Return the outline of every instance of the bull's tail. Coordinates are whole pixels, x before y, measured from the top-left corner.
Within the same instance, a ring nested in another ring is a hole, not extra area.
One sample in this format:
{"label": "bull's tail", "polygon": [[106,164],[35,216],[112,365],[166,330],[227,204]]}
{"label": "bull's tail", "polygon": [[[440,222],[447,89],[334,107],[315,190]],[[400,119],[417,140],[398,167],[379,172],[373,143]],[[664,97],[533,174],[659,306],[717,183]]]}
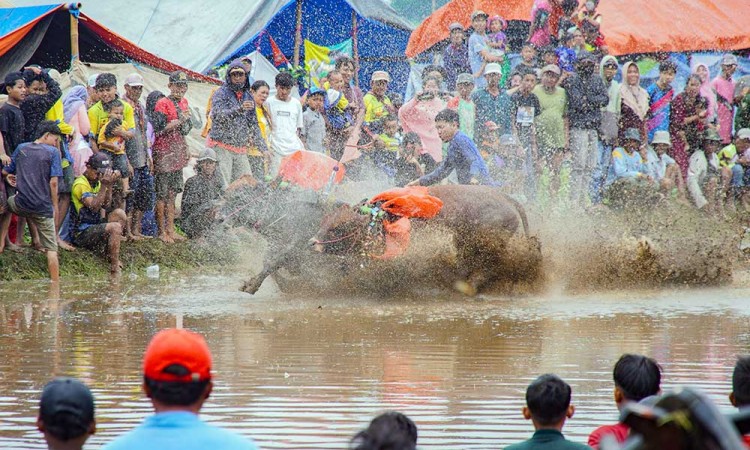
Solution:
{"label": "bull's tail", "polygon": [[527,215],[524,208],[522,204],[521,204],[516,200],[507,194],[503,193],[502,195],[515,207],[518,213],[522,223],[524,231],[525,237],[529,237],[530,236],[529,232],[529,228]]}

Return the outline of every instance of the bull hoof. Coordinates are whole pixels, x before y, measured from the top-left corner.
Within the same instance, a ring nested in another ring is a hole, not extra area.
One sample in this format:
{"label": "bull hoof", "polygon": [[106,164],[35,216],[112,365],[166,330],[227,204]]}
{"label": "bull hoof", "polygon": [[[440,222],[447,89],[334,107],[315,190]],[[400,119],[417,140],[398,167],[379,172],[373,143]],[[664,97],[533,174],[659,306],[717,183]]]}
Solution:
{"label": "bull hoof", "polygon": [[458,280],[454,282],[453,286],[456,291],[463,294],[467,296],[471,296],[472,297],[477,295],[477,288],[471,284],[466,281],[462,280]]}
{"label": "bull hoof", "polygon": [[258,291],[260,287],[259,283],[257,283],[257,281],[250,280],[245,282],[240,290],[249,294],[253,295]]}

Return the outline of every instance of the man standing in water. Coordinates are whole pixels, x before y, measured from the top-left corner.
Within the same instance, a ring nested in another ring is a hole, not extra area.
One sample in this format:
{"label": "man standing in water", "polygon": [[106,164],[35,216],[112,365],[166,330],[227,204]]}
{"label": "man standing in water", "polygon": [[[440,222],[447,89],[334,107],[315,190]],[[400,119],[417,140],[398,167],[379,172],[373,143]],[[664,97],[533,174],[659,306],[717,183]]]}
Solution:
{"label": "man standing in water", "polygon": [[152,403],[155,414],[149,417],[139,426],[105,446],[103,450],[203,450],[207,449],[226,450],[257,450],[253,442],[233,433],[201,421],[198,415],[205,401],[209,398],[213,387],[211,371],[212,359],[208,345],[201,335],[184,329],[167,329],[159,332],[153,337],[146,350],[143,361],[143,390]]}

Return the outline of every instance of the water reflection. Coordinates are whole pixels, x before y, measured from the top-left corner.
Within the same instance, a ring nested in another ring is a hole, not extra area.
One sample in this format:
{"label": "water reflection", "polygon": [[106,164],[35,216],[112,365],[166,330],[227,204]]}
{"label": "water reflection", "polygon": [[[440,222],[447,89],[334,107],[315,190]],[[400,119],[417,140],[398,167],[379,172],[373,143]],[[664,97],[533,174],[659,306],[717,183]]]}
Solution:
{"label": "water reflection", "polygon": [[176,277],[155,282],[127,279],[118,285],[64,281],[61,287],[28,283],[4,284],[0,292],[0,345],[4,357],[0,363],[0,445],[4,448],[43,448],[34,423],[39,392],[47,380],[56,375],[76,376],[90,385],[97,399],[99,430],[89,447],[95,447],[139,423],[151,408],[141,393],[139,372],[142,352],[151,336],[159,329],[180,325],[204,333],[214,353],[217,385],[203,417],[256,439],[265,448],[345,448],[347,439],[379,411],[395,408],[408,414],[419,424],[421,448],[493,448],[528,437],[532,428],[520,415],[526,384],[540,373],[554,371],[572,384],[577,413],[565,431],[580,442],[596,426],[617,418],[612,400],[611,366],[623,351],[654,355],[664,366],[667,385],[690,383],[705,389],[727,411],[730,374],[736,355],[748,352],[749,293],[741,289],[647,293],[617,293],[595,296],[465,300],[461,298],[421,299],[304,299],[267,296],[255,299],[233,291],[239,280],[212,276]]}

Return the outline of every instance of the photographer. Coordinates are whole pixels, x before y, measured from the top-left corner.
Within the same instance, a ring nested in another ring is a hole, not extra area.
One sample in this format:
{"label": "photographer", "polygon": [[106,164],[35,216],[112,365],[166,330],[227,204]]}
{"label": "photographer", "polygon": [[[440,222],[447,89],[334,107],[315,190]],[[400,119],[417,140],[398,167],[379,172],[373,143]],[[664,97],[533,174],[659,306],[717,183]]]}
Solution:
{"label": "photographer", "polygon": [[425,152],[429,154],[438,162],[442,159],[442,142],[435,126],[435,118],[439,112],[446,108],[449,97],[447,93],[440,91],[440,82],[435,78],[429,77],[424,80],[424,90],[402,106],[399,112],[399,118],[404,132],[416,132],[421,139]]}

